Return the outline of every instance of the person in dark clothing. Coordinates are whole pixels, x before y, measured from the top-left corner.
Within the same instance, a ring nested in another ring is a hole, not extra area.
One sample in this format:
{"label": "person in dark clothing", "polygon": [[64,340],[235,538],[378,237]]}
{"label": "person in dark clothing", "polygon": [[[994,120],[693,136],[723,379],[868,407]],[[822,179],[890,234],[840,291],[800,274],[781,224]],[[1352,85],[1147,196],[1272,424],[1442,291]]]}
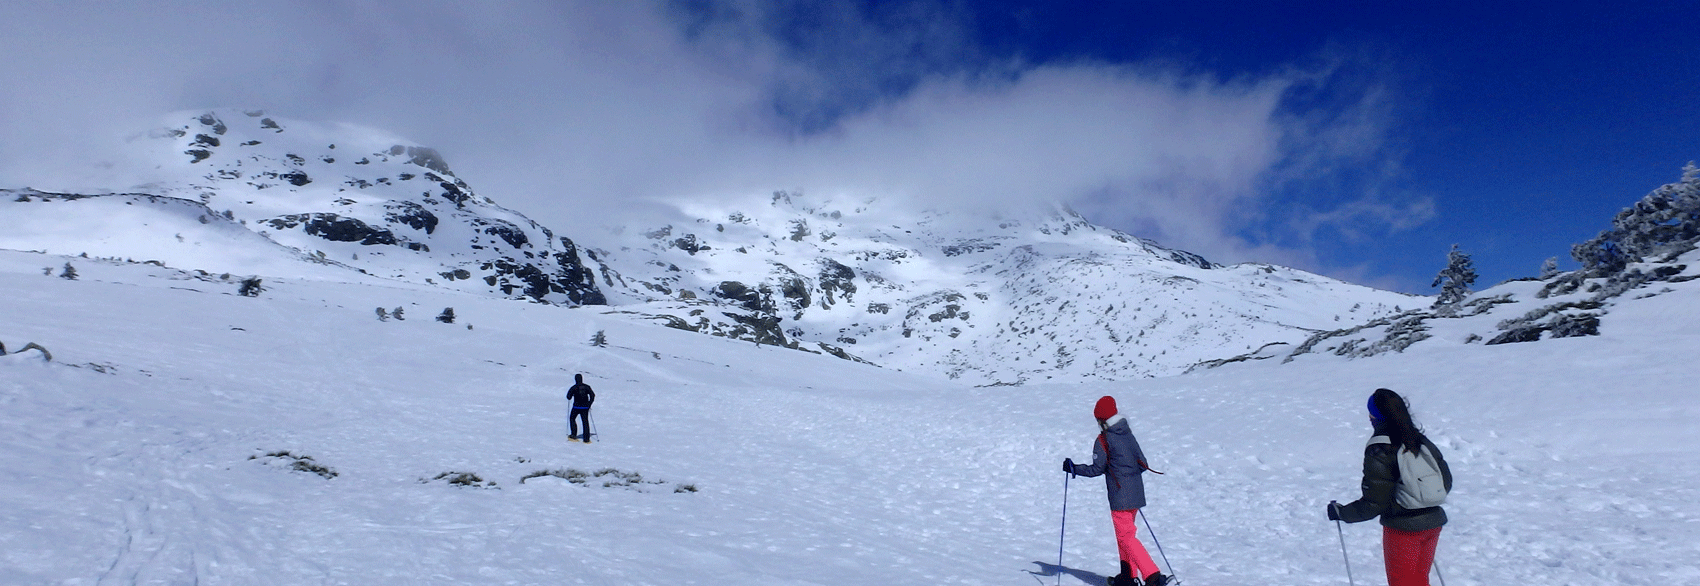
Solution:
{"label": "person in dark clothing", "polygon": [[1104,396],[1095,404],[1094,415],[1102,431],[1094,442],[1092,465],[1074,464],[1071,459],[1064,459],[1064,472],[1088,477],[1105,476],[1114,530],[1117,540],[1121,573],[1109,579],[1108,586],[1165,586],[1171,579],[1160,572],[1158,567],[1137,537],[1136,514],[1146,503],[1142,474],[1150,469],[1126,418],[1119,413],[1114,397]]}
{"label": "person in dark clothing", "polygon": [[[590,432],[589,415],[591,406],[595,399],[595,394],[591,387],[583,382],[583,374],[575,374],[575,383],[569,390],[565,397],[571,402],[571,409],[569,415],[569,439],[590,443]],[[579,420],[583,420],[583,435],[579,433]]]}
{"label": "person in dark clothing", "polygon": [[1416,454],[1426,451],[1431,454],[1441,473],[1446,491],[1450,491],[1453,484],[1452,474],[1439,450],[1414,424],[1406,400],[1393,391],[1384,388],[1375,390],[1367,404],[1374,432],[1364,452],[1361,498],[1346,505],[1331,501],[1327,509],[1328,519],[1356,523],[1379,517],[1382,526],[1385,567],[1389,586],[1428,586],[1428,579],[1442,526],[1449,520],[1441,506],[1431,506],[1408,509],[1400,503],[1400,451]]}

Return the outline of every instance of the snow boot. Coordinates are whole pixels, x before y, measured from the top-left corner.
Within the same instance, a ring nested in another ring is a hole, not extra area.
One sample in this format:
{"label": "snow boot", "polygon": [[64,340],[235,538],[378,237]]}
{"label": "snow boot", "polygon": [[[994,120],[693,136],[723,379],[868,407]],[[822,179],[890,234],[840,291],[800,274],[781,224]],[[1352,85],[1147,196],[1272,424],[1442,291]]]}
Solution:
{"label": "snow boot", "polygon": [[1120,573],[1107,579],[1108,586],[1142,586],[1141,581],[1137,578],[1133,577],[1131,565],[1125,560],[1120,563]]}
{"label": "snow boot", "polygon": [[1159,572],[1158,572],[1144,578],[1144,586],[1167,586],[1173,582],[1172,578]]}

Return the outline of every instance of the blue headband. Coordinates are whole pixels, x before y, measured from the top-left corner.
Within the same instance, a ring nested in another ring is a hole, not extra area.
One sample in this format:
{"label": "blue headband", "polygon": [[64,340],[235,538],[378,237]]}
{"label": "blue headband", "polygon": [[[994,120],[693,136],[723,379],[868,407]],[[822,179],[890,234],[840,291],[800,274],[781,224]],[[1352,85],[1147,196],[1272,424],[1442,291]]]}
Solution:
{"label": "blue headband", "polygon": [[1382,414],[1378,409],[1373,394],[1368,401],[1368,410],[1371,418],[1377,421],[1385,420]]}

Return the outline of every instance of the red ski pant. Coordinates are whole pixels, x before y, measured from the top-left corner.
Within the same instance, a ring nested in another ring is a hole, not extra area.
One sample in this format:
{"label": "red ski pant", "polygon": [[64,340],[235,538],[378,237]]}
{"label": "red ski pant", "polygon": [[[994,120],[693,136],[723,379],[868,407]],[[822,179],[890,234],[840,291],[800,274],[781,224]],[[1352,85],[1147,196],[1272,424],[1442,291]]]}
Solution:
{"label": "red ski pant", "polygon": [[1135,571],[1135,576],[1142,579],[1158,572],[1159,569],[1137,537],[1136,517],[1138,509],[1112,511],[1112,518],[1121,561],[1127,562]]}
{"label": "red ski pant", "polygon": [[1434,559],[1441,527],[1419,532],[1410,532],[1384,527],[1383,547],[1387,579],[1389,586],[1429,586],[1428,575]]}

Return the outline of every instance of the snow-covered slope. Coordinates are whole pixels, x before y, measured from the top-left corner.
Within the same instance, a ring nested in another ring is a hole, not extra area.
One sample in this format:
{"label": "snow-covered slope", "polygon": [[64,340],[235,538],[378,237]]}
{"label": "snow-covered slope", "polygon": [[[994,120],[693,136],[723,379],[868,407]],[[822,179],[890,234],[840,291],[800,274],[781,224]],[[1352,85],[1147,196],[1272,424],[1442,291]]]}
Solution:
{"label": "snow-covered slope", "polygon": [[[0,192],[0,215],[9,226],[26,228],[0,237],[0,246],[30,250],[51,249],[127,258],[144,257],[187,269],[288,276],[298,273],[274,266],[249,266],[249,256],[276,254],[264,243],[226,241],[232,222],[300,254],[383,278],[572,304],[603,302],[589,268],[572,241],[478,194],[453,174],[438,152],[374,130],[343,124],[323,124],[270,117],[259,111],[225,110],[168,114],[149,131],[134,136],[100,177],[118,195],[46,194],[31,190]],[[138,210],[112,215],[113,206],[138,206]],[[208,227],[201,231],[180,221],[188,217]],[[183,241],[183,246],[171,245],[166,236]],[[154,196],[140,199],[125,192]]]}
{"label": "snow-covered slope", "polygon": [[878,199],[779,192],[734,204],[730,198],[688,202],[602,233],[561,235],[472,191],[436,151],[368,128],[283,119],[247,110],[174,113],[132,139],[121,157],[103,168],[106,192],[50,193],[26,189],[0,190],[0,248],[147,261],[208,273],[369,281],[373,278],[565,304],[613,304],[626,319],[819,353],[980,385],[1135,378],[1177,373],[1197,363],[1241,354],[1273,343],[1295,345],[1313,334],[1390,315],[1427,301],[1269,265],[1217,266],[1198,256],[1093,225],[1067,209],[999,210],[996,214],[910,210]]}
{"label": "snow-covered slope", "polygon": [[781,192],[739,205],[686,203],[672,221],[636,229],[622,226],[615,238],[588,233],[576,236],[598,251],[596,257],[621,268],[622,280],[601,283],[606,291],[627,290],[624,301],[645,303],[631,308],[675,327],[801,347],[824,344],[881,365],[984,385],[1073,380],[1112,380],[1172,374],[1203,360],[1226,357],[1276,342],[1297,343],[1314,333],[1381,317],[1427,300],[1358,286],[1288,268],[1257,264],[1218,266],[1200,257],[1092,224],[1065,208],[991,214],[911,212],[875,199],[846,199]]}
{"label": "snow-covered slope", "polygon": [[1616,327],[1691,328],[1688,321],[1618,323],[1617,311],[1627,303],[1682,291],[1700,277],[1700,168],[1689,165],[1681,181],[1660,187],[1623,212],[1597,237],[1573,247],[1573,256],[1584,264],[1580,269],[1509,281],[1461,297],[1455,303],[1430,305],[1338,329],[1319,332],[1298,345],[1276,344],[1240,356],[1201,363],[1200,368],[1245,361],[1275,358],[1285,361],[1322,359],[1326,356],[1356,358],[1403,351],[1415,345],[1494,345],[1538,342],[1600,334],[1603,329]]}
{"label": "snow-covered slope", "polygon": [[[1258,361],[1166,378],[970,389],[941,379],[632,322],[606,308],[521,303],[421,284],[268,278],[266,292],[249,299],[214,277],[147,264],[0,250],[0,343],[15,353],[0,360],[0,584],[731,584],[772,585],[1099,584],[1117,569],[1102,480],[1064,480],[1060,460],[1088,457],[1096,430],[1089,413],[1098,395],[1116,395],[1159,476],[1148,476],[1148,517],[1173,572],[1190,584],[1344,584],[1340,539],[1322,507],[1357,494],[1368,392],[1381,385],[1404,392],[1458,475],[1438,560],[1452,586],[1524,584],[1700,585],[1700,469],[1690,464],[1689,447],[1700,441],[1700,396],[1693,385],[1700,283],[1679,282],[1663,295],[1621,300],[1597,335],[1512,345],[1428,344],[1357,360]],[[598,390],[593,445],[566,442],[563,393],[577,372]],[[1358,584],[1380,584],[1380,528],[1370,524],[1346,526],[1344,536]],[[371,307],[406,307],[406,320],[374,320]],[[1061,572],[1056,565],[1065,485],[1069,490]],[[454,324],[427,318],[453,306]],[[66,262],[78,268],[75,281],[58,276]],[[607,347],[586,343],[601,330]]]}

